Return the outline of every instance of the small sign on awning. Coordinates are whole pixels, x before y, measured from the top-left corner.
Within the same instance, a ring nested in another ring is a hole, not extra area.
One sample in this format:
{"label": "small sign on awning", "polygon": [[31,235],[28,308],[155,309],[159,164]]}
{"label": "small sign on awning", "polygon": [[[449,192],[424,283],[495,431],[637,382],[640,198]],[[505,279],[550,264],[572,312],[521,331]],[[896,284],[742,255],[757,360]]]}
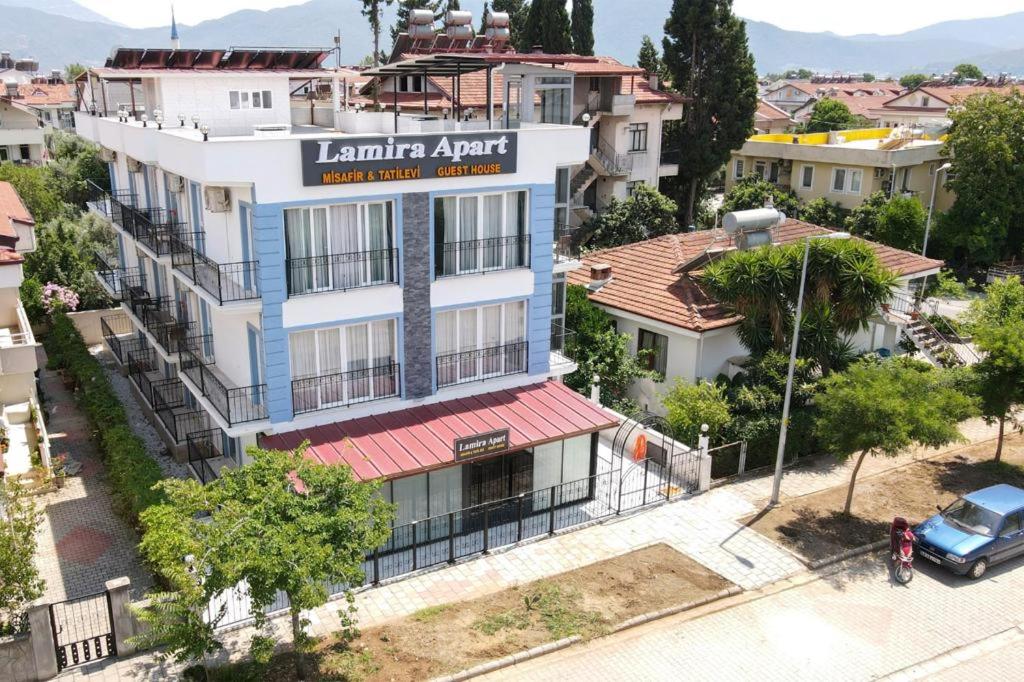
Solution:
{"label": "small sign on awning", "polygon": [[484,456],[502,453],[509,449],[509,429],[506,428],[454,440],[454,452],[456,461],[464,461]]}

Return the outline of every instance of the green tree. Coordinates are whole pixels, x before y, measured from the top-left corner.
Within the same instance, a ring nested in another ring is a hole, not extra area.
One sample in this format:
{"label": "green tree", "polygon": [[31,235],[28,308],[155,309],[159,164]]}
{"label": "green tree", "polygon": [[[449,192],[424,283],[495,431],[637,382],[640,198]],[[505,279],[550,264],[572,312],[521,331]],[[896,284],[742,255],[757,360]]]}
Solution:
{"label": "green tree", "polygon": [[1014,407],[1024,402],[1024,320],[1016,320],[1008,324],[1000,324],[979,328],[975,334],[975,343],[984,354],[981,359],[973,368],[982,415],[988,423],[998,423],[999,428],[994,459],[999,463],[1002,454],[1006,422],[1010,421],[1019,432],[1023,426],[1014,419]]}
{"label": "green tree", "polygon": [[633,195],[623,201],[613,198],[604,211],[586,224],[583,228],[583,240],[589,248],[607,248],[636,242],[655,237],[678,232],[677,212],[678,208],[675,202],[648,185],[640,185],[635,188]]}
{"label": "green tree", "polygon": [[816,103],[806,126],[807,133],[817,133],[848,129],[854,127],[857,120],[845,103],[831,98],[823,98]]}
{"label": "green tree", "polygon": [[517,45],[521,51],[523,48],[520,38],[523,32],[530,5],[526,0],[493,0],[492,5],[494,12],[501,12],[509,14],[509,20],[511,39],[512,45]]}
{"label": "green tree", "polygon": [[674,437],[684,443],[689,444],[697,443],[703,424],[708,424],[711,436],[720,440],[725,429],[731,421],[730,408],[724,385],[701,381],[691,384],[678,379],[663,398],[663,404],[666,410],[666,419],[671,426]]}
{"label": "green tree", "polygon": [[873,238],[879,242],[899,249],[918,252],[922,249],[926,218],[925,210],[917,199],[911,197],[895,196],[884,205],[878,216],[878,224]]}
{"label": "green tree", "polygon": [[796,216],[799,212],[799,200],[792,190],[785,189],[767,180],[756,174],[750,174],[739,180],[725,195],[719,213],[726,213],[764,207],[766,200],[771,199],[775,208],[789,216]]}
{"label": "green tree", "polygon": [[745,23],[733,14],[731,0],[673,0],[671,12],[665,26],[663,57],[673,85],[688,101],[672,150],[680,153],[680,173],[671,184],[675,188],[673,195],[682,210],[682,224],[692,225],[708,182],[729,159],[732,150],[740,148],[753,131],[753,122],[757,104],[757,77],[752,56],[748,48]]}
{"label": "green tree", "polygon": [[420,9],[428,9],[433,11],[435,4],[434,0],[397,0],[396,24],[391,28],[391,32],[392,42],[396,41],[399,35],[408,31],[410,14],[412,11]]}
{"label": "green tree", "polygon": [[109,173],[107,164],[100,159],[98,146],[77,135],[55,129],[48,137],[47,142],[52,157],[48,167],[51,177],[52,187],[56,189],[64,202],[76,207],[83,206],[89,195],[89,182],[105,189],[109,189]]}
{"label": "green tree", "polygon": [[881,190],[872,194],[860,205],[850,211],[844,220],[845,229],[852,234],[874,241],[876,240],[881,212],[888,201],[888,195]]}
{"label": "green tree", "polygon": [[[845,361],[849,354],[848,336],[868,328],[868,321],[891,296],[896,276],[883,268],[869,245],[858,240],[812,240],[810,245],[799,351],[801,357],[810,357],[826,372]],[[790,346],[804,252],[804,243],[797,243],[733,252],[727,257],[709,264],[703,272],[702,280],[712,296],[734,313],[743,316],[738,328],[739,339],[757,358],[772,349],[787,354]]]}
{"label": "green tree", "polygon": [[987,328],[1011,325],[1024,321],[1024,285],[1019,277],[1012,276],[1004,279],[997,279],[985,287],[985,295],[972,301],[962,321],[963,325],[971,332]]}
{"label": "green tree", "polygon": [[86,71],[88,68],[81,64],[76,62],[77,63],[71,63],[65,66],[64,71],[64,77],[67,83],[71,83],[80,75]]}
{"label": "green tree", "polygon": [[842,206],[837,202],[833,202],[824,197],[819,197],[802,206],[798,211],[799,219],[817,225],[837,229],[842,228],[844,220]]}
{"label": "green tree", "polygon": [[919,73],[908,74],[901,77],[899,81],[900,85],[908,90],[912,90],[918,87],[923,83],[930,80],[930,76]]}
{"label": "green tree", "polygon": [[[36,228],[37,250],[25,255],[25,283],[32,281],[44,285],[51,282],[72,288],[80,297],[79,309],[95,309],[109,306],[109,299],[92,274],[95,268],[92,256],[95,250],[109,251],[114,239],[109,223],[95,215],[85,214],[76,218],[60,217]],[[23,285],[23,289],[30,297],[36,285]],[[30,298],[26,303],[27,308],[37,302]]]}
{"label": "green tree", "polygon": [[956,196],[955,203],[939,222],[936,236],[956,262],[965,266],[977,264],[986,265],[999,259],[1021,254],[1024,246],[1024,94],[1016,90],[1008,94],[991,93],[967,97],[962,105],[949,110],[952,123],[944,152],[950,156],[952,165],[946,185]]}
{"label": "green tree", "polygon": [[45,223],[65,213],[67,209],[63,204],[61,195],[56,191],[52,172],[48,166],[26,166],[9,163],[0,163],[0,181],[5,181],[12,184],[37,224]]}
{"label": "green tree", "polygon": [[644,69],[648,76],[653,75],[662,76],[664,69],[664,65],[660,55],[650,36],[644,35],[639,53],[637,59],[637,64],[639,68]]}
{"label": "green tree", "polygon": [[572,0],[571,26],[573,50],[576,54],[590,56],[594,54],[594,38],[593,29],[594,13],[592,0]]}
{"label": "green tree", "polygon": [[380,37],[382,29],[382,19],[384,8],[389,5],[393,4],[394,0],[361,0],[362,4],[362,8],[361,13],[368,19],[373,37],[373,66],[378,66],[381,58],[380,41]]}
{"label": "green tree", "polygon": [[435,21],[444,21],[447,12],[452,11],[461,11],[460,0],[437,0],[434,5],[435,13]]}
{"label": "green tree", "polygon": [[655,374],[647,370],[638,358],[630,352],[630,338],[624,334],[618,334],[613,327],[611,316],[591,303],[586,288],[578,285],[572,285],[567,288],[566,313],[566,326],[576,332],[575,338],[568,348],[575,358],[578,370],[564,378],[566,385],[584,395],[589,396],[595,374],[600,378],[600,403],[622,413],[629,414],[635,411],[637,406],[628,396],[628,388],[639,378],[654,378]]}
{"label": "green tree", "polygon": [[546,54],[564,54],[571,53],[573,49],[570,20],[564,0],[533,0],[529,7],[518,49],[523,52],[531,52],[534,46],[540,46]]}
{"label": "green tree", "polygon": [[[306,458],[300,450],[293,452],[250,450],[253,461],[244,467],[223,470],[221,477],[204,486],[192,480],[163,480],[159,485],[167,501],[148,508],[141,516],[144,533],[139,550],[179,597],[182,608],[154,609],[147,615],[160,633],[173,635],[166,644],[170,653],[182,659],[217,646],[195,620],[181,620],[183,608],[208,603],[219,594],[245,580],[257,631],[267,631],[265,608],[274,602],[279,591],[286,593],[290,604],[292,638],[296,649],[298,678],[305,679],[304,653],[310,646],[300,613],[327,603],[327,584],[361,585],[363,578],[362,564],[366,553],[382,544],[389,537],[394,508],[377,494],[379,483],[356,482],[349,467],[321,465]],[[254,637],[253,652],[258,661],[266,661],[274,645],[268,637]],[[348,624],[353,602],[351,588],[345,593],[349,607],[340,616]]]}
{"label": "green tree", "polygon": [[862,80],[865,82],[873,82],[877,80],[875,74],[868,72],[862,73]]}
{"label": "green tree", "polygon": [[812,78],[814,74],[810,69],[804,68],[800,68],[796,70],[791,71],[787,74],[787,78],[798,80],[808,80]]}
{"label": "green tree", "polygon": [[955,82],[960,83],[966,80],[981,80],[985,77],[983,71],[976,65],[969,63],[960,63],[952,70],[956,75]]}
{"label": "green tree", "polygon": [[921,363],[899,360],[884,362],[865,360],[853,365],[845,372],[833,374],[823,380],[821,392],[815,400],[818,412],[816,423],[817,437],[829,452],[842,462],[855,455],[856,462],[850,478],[844,510],[850,515],[857,476],[867,454],[894,457],[913,445],[937,447],[962,439],[957,423],[970,415],[974,408],[970,398],[948,385],[937,370]]}
{"label": "green tree", "polygon": [[42,595],[45,584],[39,575],[34,560],[40,515],[22,486],[15,483],[0,480],[0,560],[0,633],[5,634],[9,631],[18,629],[20,619],[28,605]]}

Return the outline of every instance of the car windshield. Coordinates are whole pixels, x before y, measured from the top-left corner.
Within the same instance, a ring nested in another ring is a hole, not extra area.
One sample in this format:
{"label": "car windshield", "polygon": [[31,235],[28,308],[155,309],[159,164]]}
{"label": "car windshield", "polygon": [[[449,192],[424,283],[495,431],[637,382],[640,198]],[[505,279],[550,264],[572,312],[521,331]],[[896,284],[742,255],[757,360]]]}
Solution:
{"label": "car windshield", "polygon": [[973,533],[989,536],[994,536],[1001,518],[998,514],[975,504],[965,499],[960,499],[942,512],[943,518],[954,526]]}

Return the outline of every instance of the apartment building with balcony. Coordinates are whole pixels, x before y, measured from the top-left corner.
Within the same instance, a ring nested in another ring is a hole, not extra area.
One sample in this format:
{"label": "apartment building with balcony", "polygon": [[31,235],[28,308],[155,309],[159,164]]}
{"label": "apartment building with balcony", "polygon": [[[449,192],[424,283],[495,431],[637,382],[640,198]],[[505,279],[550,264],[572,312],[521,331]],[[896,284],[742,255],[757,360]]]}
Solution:
{"label": "apartment building with balcony", "polygon": [[19,290],[23,279],[23,254],[35,250],[34,220],[11,183],[0,182],[0,430],[6,445],[0,449],[0,478],[27,475],[33,466],[34,453],[38,453],[39,463],[48,468],[50,464],[49,442],[41,416],[35,375],[38,365],[36,353],[38,345],[20,298]]}
{"label": "apartment building with balcony", "polygon": [[[587,160],[589,132],[581,126],[541,122],[527,109],[517,119],[487,114],[470,120],[421,110],[368,111],[345,104],[341,73],[320,67],[328,52],[268,49],[248,50],[122,49],[80,78],[83,107],[75,116],[78,133],[100,145],[110,168],[110,187],[96,188],[91,210],[108,218],[117,232],[117,249],[97,255],[97,278],[123,309],[102,322],[106,342],[172,446],[203,481],[216,476],[223,466],[243,465],[250,444],[292,449],[309,440],[308,456],[330,463],[347,463],[359,478],[386,478],[385,493],[399,504],[399,521],[409,521],[589,476],[594,467],[598,431],[616,420],[557,381],[576,367],[564,352],[565,274],[579,263],[555,236],[558,172]],[[380,79],[416,74],[439,80],[483,73],[495,103],[538,85],[542,77],[531,69],[480,54],[431,54],[389,64],[370,73]],[[330,124],[314,126],[289,95],[312,81],[332,84]],[[573,73],[561,87],[571,93]]]}
{"label": "apartment building with balcony", "polygon": [[753,174],[791,190],[805,203],[821,197],[840,204],[844,209],[854,209],[876,191],[916,197],[927,210],[932,200],[932,188],[935,187],[935,211],[947,211],[954,201],[954,195],[944,187],[944,178],[933,184],[934,174],[947,159],[943,152],[944,141],[910,129],[868,128],[801,135],[785,134],[763,134],[751,136],[740,149],[733,152],[726,174],[726,190],[731,189],[741,178]]}
{"label": "apartment building with balcony", "polygon": [[1024,90],[1024,85],[1003,79],[972,84],[955,84],[941,81],[925,83],[912,90],[887,99],[875,106],[870,115],[878,121],[880,127],[910,126],[937,127],[949,126],[951,122],[949,111],[969,97],[977,95],[994,94],[1007,94],[1015,90]]}
{"label": "apartment building with balcony", "polygon": [[27,103],[21,93],[22,86],[15,80],[9,79],[0,84],[3,88],[0,92],[0,163],[9,162],[29,165],[37,165],[43,162],[45,144],[45,132],[37,111]]}

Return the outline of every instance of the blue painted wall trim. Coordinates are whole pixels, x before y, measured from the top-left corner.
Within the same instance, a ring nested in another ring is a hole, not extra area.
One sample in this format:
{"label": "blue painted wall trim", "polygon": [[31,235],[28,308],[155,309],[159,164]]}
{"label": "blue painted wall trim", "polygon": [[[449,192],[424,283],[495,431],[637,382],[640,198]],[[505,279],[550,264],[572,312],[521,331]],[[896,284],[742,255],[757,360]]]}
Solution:
{"label": "blue painted wall trim", "polygon": [[543,185],[534,185],[531,189],[530,211],[531,215],[530,231],[531,237],[531,267],[534,274],[535,287],[528,309],[529,374],[541,374],[550,371],[550,351],[554,218],[555,184]]}

